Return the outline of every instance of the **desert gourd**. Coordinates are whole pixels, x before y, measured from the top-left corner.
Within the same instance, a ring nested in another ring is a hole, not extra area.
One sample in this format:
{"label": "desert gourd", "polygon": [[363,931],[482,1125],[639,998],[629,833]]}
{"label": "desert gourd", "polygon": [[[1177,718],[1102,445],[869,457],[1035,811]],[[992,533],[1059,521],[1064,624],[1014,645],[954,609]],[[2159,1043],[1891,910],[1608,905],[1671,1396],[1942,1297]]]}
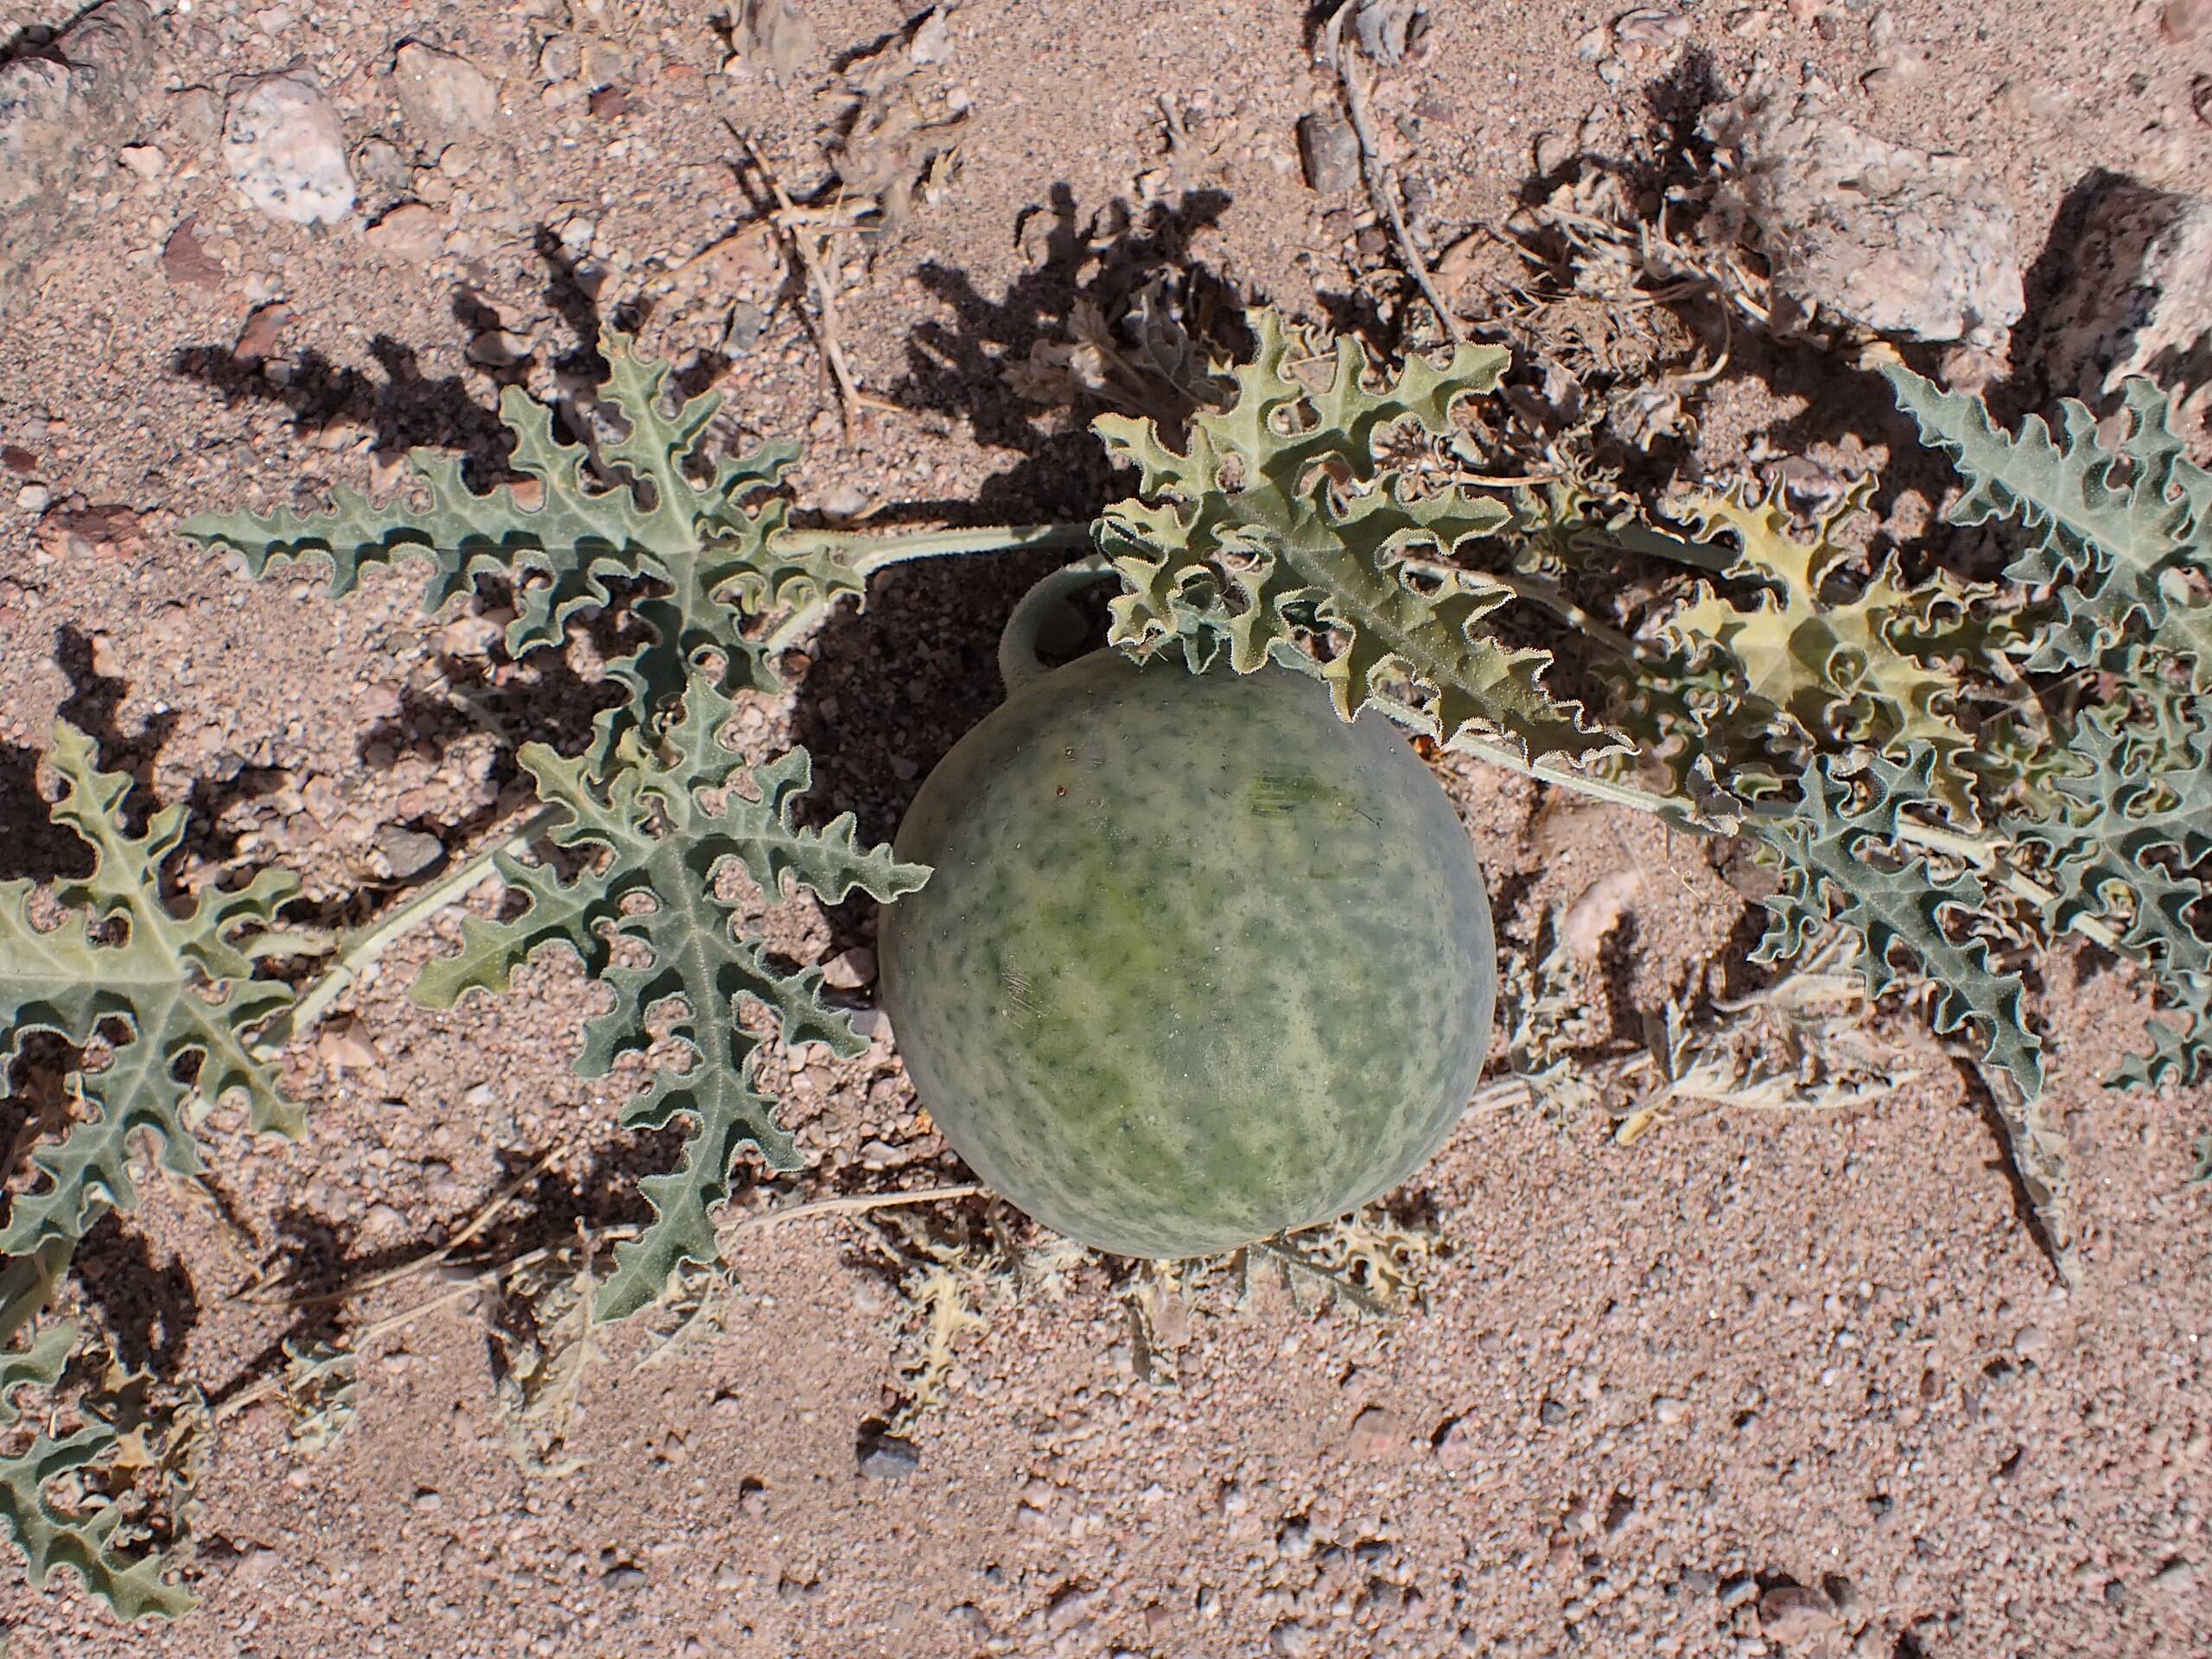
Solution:
{"label": "desert gourd", "polygon": [[1491,918],[1478,863],[1449,799],[1399,733],[1377,715],[1342,722],[1321,684],[1283,668],[1243,676],[1102,651],[1046,672],[1023,636],[1044,590],[1017,613],[1001,652],[1011,695],[932,771],[898,832],[897,857],[934,867],[928,886],[887,910],[882,925],[883,992],[897,1042],[924,1105],[978,1175],[1027,1213],[1084,1243],[1125,1256],[1179,1258],[1217,1252],[1357,1209],[1400,1183],[1437,1152],[1476,1086],[1491,1032],[1496,975]]}

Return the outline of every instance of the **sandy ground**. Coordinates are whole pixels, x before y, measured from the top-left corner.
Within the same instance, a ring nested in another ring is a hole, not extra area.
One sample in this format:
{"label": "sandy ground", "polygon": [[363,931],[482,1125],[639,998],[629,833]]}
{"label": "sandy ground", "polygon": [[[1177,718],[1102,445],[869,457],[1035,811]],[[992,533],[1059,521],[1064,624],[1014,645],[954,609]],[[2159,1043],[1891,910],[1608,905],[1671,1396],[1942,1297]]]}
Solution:
{"label": "sandy ground", "polygon": [[[2194,1138],[2212,1124],[2203,1091],[2120,1096],[2094,1080],[2126,1052],[2148,1006],[2125,972],[2061,956],[2042,982],[2084,1224],[2080,1284],[2061,1288],[2019,1214],[1979,1096],[1906,1010],[1882,1033],[1910,1057],[1916,1081],[1841,1116],[1716,1114],[1615,1146],[1603,1114],[1471,1116],[1395,1207],[1451,1243],[1420,1270],[1425,1304],[1396,1323],[1263,1297],[1194,1299],[1172,1378],[1141,1376],[1121,1264],[1088,1262],[1027,1283],[963,1341],[946,1399],[914,1421],[915,1460],[862,1458],[871,1426],[895,1408],[908,1319],[878,1236],[852,1219],[804,1221],[747,1236],[719,1321],[642,1364],[648,1331],[597,1338],[559,1475],[522,1473],[500,1440],[485,1314],[464,1297],[365,1344],[359,1416],[334,1449],[303,1457],[268,1406],[227,1416],[213,1435],[189,1573],[204,1600],[175,1625],[122,1626],[60,1577],[40,1593],[0,1568],[0,1620],[11,1656],[2177,1655],[2206,1649],[2212,1185],[2189,1185]],[[456,699],[470,694],[511,730],[574,746],[594,698],[565,664],[512,664],[484,650],[499,596],[423,617],[399,571],[334,602],[304,579],[253,582],[170,533],[187,513],[384,481],[405,443],[484,452],[503,381],[543,388],[578,342],[577,263],[604,308],[646,302],[645,340],[730,397],[729,436],[804,438],[801,505],[879,508],[876,523],[1085,515],[1108,498],[1103,457],[1019,403],[996,360],[1058,336],[1074,294],[1056,226],[1078,228],[1114,200],[1160,201],[1188,259],[1308,316],[1344,316],[1372,257],[1351,198],[1310,190],[1294,124],[1331,105],[1297,5],[969,0],[950,17],[932,107],[964,104],[957,168],[918,201],[842,306],[846,349],[863,385],[890,404],[841,429],[830,383],[778,276],[741,245],[673,293],[660,286],[748,214],[732,130],[750,135],[796,190],[851,99],[823,92],[831,58],[880,40],[906,15],[859,0],[808,7],[816,48],[784,85],[721,69],[727,45],[702,9],[543,0],[254,9],[206,0],[157,16],[135,104],[104,151],[150,143],[143,177],[105,162],[0,315],[0,876],[47,876],[73,855],[43,829],[37,760],[57,710],[92,732],[151,798],[194,804],[180,880],[283,860],[333,920],[390,904],[393,827],[473,849],[519,805],[508,742]],[[294,1145],[256,1143],[233,1109],[207,1129],[211,1185],[232,1222],[185,1188],[149,1184],[145,1204],[88,1244],[81,1293],[131,1358],[238,1396],[276,1361],[283,1310],[238,1295],[272,1262],[320,1286],[413,1259],[551,1150],[486,1245],[524,1249],[637,1214],[632,1180],[672,1150],[613,1122],[626,1077],[586,1083],[566,1068],[590,995],[572,963],[533,967],[509,996],[432,1014],[403,995],[453,917],[406,939],[283,1065],[314,1127]],[[1821,78],[1842,109],[1884,135],[1975,158],[2018,213],[2024,255],[2041,250],[2066,194],[2096,167],[2176,186],[2212,175],[2212,130],[2191,111],[2212,25],[2176,41],[2157,5],[1687,5],[1685,44],[1578,56],[1613,14],[1503,1],[1439,3],[1419,60],[1383,77],[1379,106],[1433,249],[1497,218],[1529,187],[1539,143],[1633,155],[1698,64],[1724,87],[1756,63]],[[931,762],[996,700],[992,645],[1012,599],[1046,564],[1033,556],[963,561],[880,580],[868,612],[834,621],[796,696],[747,706],[739,731],[765,756],[796,736],[817,757],[817,802],[887,837]],[[1624,868],[1646,877],[1592,983],[1611,1038],[1673,991],[1739,977],[1757,923],[1702,850],[1607,810],[1553,812],[1529,785],[1470,763],[1447,772],[1494,883],[1501,933],[1525,945],[1552,905]],[[222,175],[209,105],[231,74],[296,66],[330,90],[361,180],[360,210],[333,227],[294,229],[244,206]],[[893,1048],[849,1062],[779,1056],[814,1169],[742,1199],[958,1179]],[[1764,429],[1882,459],[1896,427],[1853,428],[1844,370],[1808,352],[1780,380],[1745,377],[1707,433],[1713,464]],[[391,80],[395,48],[415,38],[465,56],[500,84],[500,113],[442,169],[420,156]],[[143,539],[43,543],[38,509],[129,507]],[[795,949],[827,957],[872,931],[865,907],[784,918]],[[378,246],[364,224],[403,198],[431,206],[436,231],[418,257]],[[410,1280],[348,1309],[355,1325],[413,1306],[435,1281]],[[282,300],[287,320],[256,352],[238,340],[254,308]],[[0,0],[0,43],[63,10]],[[545,41],[590,40],[606,99]]]}

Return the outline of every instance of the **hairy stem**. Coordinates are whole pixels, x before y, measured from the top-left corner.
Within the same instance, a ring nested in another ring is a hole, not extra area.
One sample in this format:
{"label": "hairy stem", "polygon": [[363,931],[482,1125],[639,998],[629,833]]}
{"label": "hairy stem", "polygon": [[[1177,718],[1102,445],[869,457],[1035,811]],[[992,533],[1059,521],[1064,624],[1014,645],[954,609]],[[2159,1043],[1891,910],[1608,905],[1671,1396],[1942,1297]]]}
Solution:
{"label": "hairy stem", "polygon": [[[851,569],[864,582],[874,573],[897,563],[917,559],[1034,549],[1087,549],[1092,545],[1092,524],[1083,523],[953,528],[895,537],[879,537],[862,532],[787,530],[778,536],[782,544],[849,552]],[[817,601],[798,608],[767,637],[764,649],[772,656],[788,649],[813,631],[827,615],[834,601]]]}
{"label": "hairy stem", "polygon": [[[2001,843],[1988,842],[1921,823],[1901,814],[1897,820],[1896,839],[1959,857],[1995,879],[2005,889],[2046,911],[2057,903],[2059,895],[2004,861]],[[2102,922],[2082,914],[2070,918],[2068,929],[2116,952],[2122,949],[2120,938]]]}
{"label": "hairy stem", "polygon": [[563,810],[546,805],[531,815],[511,835],[482,851],[417,892],[347,942],[335,960],[300,999],[279,1014],[257,1039],[253,1052],[262,1060],[275,1057],[289,1040],[313,1029],[334,1001],[350,988],[394,940],[463,897],[497,873],[493,861],[500,853],[523,851]]}
{"label": "hairy stem", "polygon": [[[1462,733],[1446,746],[1543,782],[1561,785],[1606,802],[1655,815],[1675,826],[1699,834],[1720,833],[1692,817],[1690,804],[1680,798],[1644,790],[1631,785],[1590,776],[1548,758],[1531,763],[1507,746]],[[1389,713],[1387,704],[1375,704]]]}

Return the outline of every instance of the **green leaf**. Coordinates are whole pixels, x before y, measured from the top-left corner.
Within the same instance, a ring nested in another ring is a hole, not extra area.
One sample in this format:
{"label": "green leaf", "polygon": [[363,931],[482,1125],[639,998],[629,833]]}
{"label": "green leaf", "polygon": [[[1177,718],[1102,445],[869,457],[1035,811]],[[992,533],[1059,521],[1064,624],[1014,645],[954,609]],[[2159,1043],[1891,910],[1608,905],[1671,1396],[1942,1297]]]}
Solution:
{"label": "green leaf", "polygon": [[2115,449],[2104,444],[2088,408],[2073,398],[2061,404],[2062,436],[2056,439],[2040,417],[2029,416],[2017,437],[1997,428],[1980,396],[1946,391],[1897,364],[1879,368],[1929,443],[1948,449],[1969,487],[1945,516],[1961,525],[2016,516],[2037,539],[2005,574],[2016,582],[2052,585],[2061,614],[2042,635],[2028,666],[2043,671],[2095,665],[2141,620],[2161,647],[2191,662],[2195,690],[2212,690],[2212,603],[2192,597],[2184,573],[2212,568],[2212,476],[2189,461],[2167,423],[2165,395],[2151,381],[2133,377],[2124,387],[2129,431]]}
{"label": "green leaf", "polygon": [[[513,969],[542,944],[565,943],[616,998],[611,1010],[588,1022],[577,1071],[605,1076],[619,1055],[649,1046],[645,1015],[658,1002],[680,996],[685,1009],[674,1031],[691,1052],[687,1070],[659,1070],[623,1112],[626,1125],[658,1129],[683,1116],[694,1123],[677,1169],[641,1183],[657,1216],[642,1236],[617,1249],[617,1270],[600,1294],[598,1317],[617,1319],[652,1302],[680,1262],[716,1259],[711,1211],[728,1196],[728,1166],[742,1142],[753,1141],[777,1168],[798,1167],[798,1155],[749,1074],[760,1039],[741,1024],[741,999],[754,1000],[775,1015],[786,1045],[819,1039],[842,1055],[865,1048],[846,1016],[820,999],[821,969],[781,972],[764,957],[762,941],[734,933],[735,905],[717,893],[722,867],[735,861],[773,900],[786,877],[835,904],[859,887],[883,902],[919,887],[928,872],[894,861],[887,848],[861,849],[849,813],[816,830],[795,824],[795,804],[810,782],[808,756],[796,749],[752,772],[760,798],[748,801],[730,786],[743,764],[718,739],[730,706],[707,678],[695,678],[681,718],[651,751],[635,733],[621,740],[618,766],[604,782],[540,744],[524,747],[518,758],[562,818],[546,833],[557,846],[605,856],[571,879],[502,855],[499,872],[527,904],[511,922],[468,921],[459,954],[427,963],[413,992],[428,1007],[448,1007],[469,988],[503,991]],[[644,947],[641,964],[617,961],[614,938]],[[650,899],[641,912],[624,901]]]}
{"label": "green leaf", "polygon": [[1869,753],[1863,772],[1840,778],[1825,758],[1799,778],[1802,799],[1790,805],[1769,805],[1745,819],[1744,829],[1770,849],[1781,867],[1781,890],[1764,901],[1773,917],[1754,960],[1774,963],[1796,957],[1812,933],[1831,920],[1852,930],[1866,942],[1858,959],[1871,995],[1878,995],[1897,978],[1891,952],[1901,944],[1915,957],[1932,986],[1934,1023],[1940,1033],[1974,1026],[1986,1059],[2007,1071],[2030,1101],[2042,1093],[2040,1044],[2022,1022],[2020,977],[1992,968],[1987,944],[1976,938],[1955,940],[1943,925],[1946,912],[1971,916],[1986,909],[1986,893],[1973,874],[1941,875],[1920,849],[1897,838],[1899,808],[1932,798],[1933,751],[1919,746],[1904,766]]}
{"label": "green leaf", "polygon": [[[1336,632],[1341,643],[1319,670],[1344,719],[1373,702],[1446,742],[1465,732],[1497,734],[1534,759],[1548,754],[1586,755],[1619,747],[1616,737],[1586,728],[1573,705],[1556,701],[1539,683],[1548,653],[1504,648],[1477,626],[1512,596],[1507,588],[1446,563],[1468,543],[1505,530],[1513,516],[1503,504],[1451,489],[1416,495],[1376,452],[1389,429],[1411,422],[1430,435],[1448,435],[1456,402],[1494,389],[1510,357],[1503,348],[1461,345],[1445,368],[1414,356],[1393,381],[1370,387],[1366,357],[1355,341],[1339,339],[1328,384],[1315,391],[1294,378],[1281,315],[1263,309],[1253,318],[1260,345],[1255,361],[1236,370],[1236,398],[1228,408],[1193,414],[1186,453],[1169,449],[1154,423],[1108,414],[1094,424],[1113,454],[1139,469],[1139,497],[1109,507],[1098,527],[1099,543],[1126,584],[1113,607],[1112,642],[1140,656],[1179,645],[1195,667],[1225,638],[1233,669],[1245,674],[1297,651],[1300,633]],[[1411,700],[1384,688],[1395,680],[1413,687]]]}
{"label": "green leaf", "polygon": [[[131,837],[118,814],[130,778],[97,770],[93,742],[68,724],[57,722],[50,759],[67,791],[52,813],[92,847],[94,867],[86,877],[58,882],[54,894],[67,912],[60,926],[41,932],[30,921],[31,881],[0,882],[0,1067],[12,1061],[24,1033],[44,1031],[83,1046],[106,1020],[120,1020],[130,1033],[105,1069],[76,1076],[92,1115],[32,1158],[43,1182],[14,1197],[0,1240],[0,1253],[23,1255],[54,1240],[80,1238],[103,1203],[127,1209],[135,1202],[126,1144],[134,1131],[152,1130],[171,1171],[191,1174],[200,1166],[188,1109],[211,1106],[232,1088],[245,1093],[253,1128],[296,1135],[303,1119],[250,1048],[248,1033],[293,1001],[286,984],[252,976],[259,958],[308,948],[276,924],[276,911],[299,886],[289,872],[264,871],[237,892],[208,889],[173,906],[160,891],[160,868],[183,835],[185,810],[174,804],[154,815],[143,836]],[[197,1061],[192,1082],[179,1080],[178,1066]]]}
{"label": "green leaf", "polygon": [[2153,1020],[2151,1053],[2133,1057],[2108,1081],[2129,1084],[2193,1082],[2212,1061],[2212,949],[2191,919],[2191,910],[2206,898],[2206,886],[2190,873],[2212,853],[2212,731],[2201,708],[2180,715],[2184,723],[2148,732],[2132,723],[2125,704],[2089,713],[2076,724],[2069,747],[2075,770],[2050,776],[2048,785],[2064,804],[2060,814],[2046,820],[2008,822],[2005,832],[2017,845],[2042,851],[2047,880],[2058,890],[2047,919],[2056,932],[2085,916],[2106,921],[2120,933],[2121,948],[2145,965],[2184,1022],[2180,1027]]}
{"label": "green leaf", "polygon": [[623,438],[594,446],[564,443],[555,435],[552,410],[512,385],[502,394],[500,416],[516,439],[510,467],[537,483],[526,509],[508,484],[476,494],[464,483],[459,458],[421,448],[410,453],[412,469],[429,491],[426,509],[401,496],[381,507],[342,487],[331,513],[200,513],[183,523],[181,534],[237,550],[257,575],[275,559],[321,556],[333,565],[332,593],[350,591],[365,567],[420,552],[435,567],[423,601],[430,611],[469,588],[479,572],[504,572],[517,578],[517,614],[505,636],[511,652],[559,643],[570,615],[610,603],[609,579],[647,578],[657,591],[633,602],[649,639],[638,651],[607,665],[634,695],[625,721],[650,721],[677,698],[709,656],[719,660],[718,687],[776,689],[774,668],[741,632],[746,614],[863,590],[846,548],[801,548],[783,537],[785,504],[776,499],[748,510],[746,499],[776,486],[798,456],[796,446],[772,443],[743,458],[704,459],[700,444],[721,398],[703,393],[666,414],[668,367],[635,356],[628,338],[608,331],[600,343],[610,368],[599,396],[627,428]]}
{"label": "green leaf", "polygon": [[1974,741],[1950,717],[1959,683],[1948,670],[1921,661],[1901,643],[1939,601],[1963,606],[1967,596],[1942,575],[1908,594],[1891,559],[1851,598],[1824,596],[1824,583],[1849,551],[1833,539],[1837,524],[1863,507],[1874,485],[1871,476],[1857,481],[1804,541],[1793,535],[1779,480],[1763,499],[1744,486],[1726,495],[1694,497],[1677,512],[1709,544],[1724,531],[1732,533],[1741,550],[1728,575],[1757,579],[1764,586],[1745,610],[1701,583],[1695,601],[1668,615],[1663,626],[1679,652],[1693,664],[1719,658],[1731,682],[1703,725],[1719,733],[1769,732],[1825,747],[1866,744],[1901,760],[1917,746],[1931,753],[1933,791],[1952,814],[1967,823],[1977,820],[1974,777],[1961,762],[1973,753]]}
{"label": "green leaf", "polygon": [[[88,1592],[104,1600],[126,1622],[149,1615],[178,1618],[196,1605],[188,1590],[163,1578],[164,1560],[156,1552],[130,1549],[117,1538],[124,1513],[113,1504],[95,1503],[71,1511],[50,1501],[50,1484],[74,1471],[96,1467],[118,1450],[123,1437],[117,1422],[88,1410],[80,1427],[59,1440],[37,1432],[23,1451],[0,1458],[0,1519],[27,1558],[29,1585],[38,1589],[57,1566],[74,1570]],[[48,1241],[33,1251],[0,1263],[0,1439],[22,1421],[16,1395],[25,1388],[50,1392],[60,1381],[81,1338],[76,1327],[61,1323],[21,1343],[14,1339],[48,1301],[53,1284],[66,1272],[74,1239]]]}

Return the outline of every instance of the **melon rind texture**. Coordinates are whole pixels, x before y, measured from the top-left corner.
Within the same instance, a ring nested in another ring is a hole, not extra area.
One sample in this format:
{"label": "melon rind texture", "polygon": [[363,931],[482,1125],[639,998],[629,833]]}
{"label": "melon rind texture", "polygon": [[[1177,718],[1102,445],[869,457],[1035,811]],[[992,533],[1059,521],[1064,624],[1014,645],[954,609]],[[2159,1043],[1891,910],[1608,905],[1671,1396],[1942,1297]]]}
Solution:
{"label": "melon rind texture", "polygon": [[886,910],[880,937],[884,1004],[921,1103],[980,1178],[1029,1215],[1089,1246],[1124,1256],[1174,1259],[1211,1254],[1343,1214],[1389,1192],[1434,1155],[1475,1089],[1491,1034],[1495,989],[1493,932],[1479,865],[1447,796],[1396,731],[1378,715],[1341,722],[1320,684],[1280,668],[1242,677],[1098,652],[1030,683],[963,738],[930,775],[896,836],[896,856],[934,868],[928,886]]}

